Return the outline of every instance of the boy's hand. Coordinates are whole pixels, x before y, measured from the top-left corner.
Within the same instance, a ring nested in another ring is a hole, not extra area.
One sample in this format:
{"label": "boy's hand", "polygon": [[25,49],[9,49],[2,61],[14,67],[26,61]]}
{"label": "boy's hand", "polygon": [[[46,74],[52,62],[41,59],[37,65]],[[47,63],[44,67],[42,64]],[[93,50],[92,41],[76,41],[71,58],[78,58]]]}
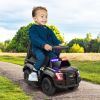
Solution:
{"label": "boy's hand", "polygon": [[44,48],[46,51],[51,51],[52,50],[52,46],[48,44],[46,44],[45,43]]}

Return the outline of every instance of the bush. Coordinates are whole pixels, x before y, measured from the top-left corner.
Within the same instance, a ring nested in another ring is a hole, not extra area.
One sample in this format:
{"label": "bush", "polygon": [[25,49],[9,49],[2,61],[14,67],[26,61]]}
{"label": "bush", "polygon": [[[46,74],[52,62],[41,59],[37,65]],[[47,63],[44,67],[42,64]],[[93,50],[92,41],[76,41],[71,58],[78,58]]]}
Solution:
{"label": "bush", "polygon": [[72,44],[74,45],[70,48],[69,52],[76,53],[84,53],[84,48],[82,47],[78,44]]}

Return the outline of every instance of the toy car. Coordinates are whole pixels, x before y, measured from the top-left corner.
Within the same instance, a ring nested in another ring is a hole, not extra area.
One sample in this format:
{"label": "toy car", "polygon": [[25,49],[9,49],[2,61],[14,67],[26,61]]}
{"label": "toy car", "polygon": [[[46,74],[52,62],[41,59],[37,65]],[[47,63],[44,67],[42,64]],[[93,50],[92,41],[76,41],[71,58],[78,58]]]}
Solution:
{"label": "toy car", "polygon": [[[25,60],[24,69],[23,67],[24,77],[25,81],[29,84],[34,85],[34,84],[42,88],[42,90],[45,94],[49,95],[49,96],[54,94],[57,88],[58,89],[71,89],[78,88],[79,84],[81,80],[80,75],[78,69],[75,68],[71,66],[70,62],[68,60],[62,61],[59,57],[51,59],[48,59],[48,56],[45,61],[46,63],[41,67],[40,71],[40,75],[38,77],[38,82],[29,81],[28,79],[29,75],[33,70],[33,65],[36,59],[32,53],[31,49],[31,45],[28,50],[27,55]],[[63,46],[58,47],[59,46],[53,48],[54,51],[55,49],[59,51],[63,49],[64,49],[68,48]]]}

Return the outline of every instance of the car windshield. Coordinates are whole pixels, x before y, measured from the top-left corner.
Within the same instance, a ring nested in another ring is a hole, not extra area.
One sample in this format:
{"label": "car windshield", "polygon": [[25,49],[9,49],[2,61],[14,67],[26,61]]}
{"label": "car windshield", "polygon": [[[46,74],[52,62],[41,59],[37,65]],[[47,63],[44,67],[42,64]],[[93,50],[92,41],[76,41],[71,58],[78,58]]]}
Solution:
{"label": "car windshield", "polygon": [[61,62],[62,61],[54,61],[56,62],[52,62],[52,67],[54,68],[57,67],[55,68],[60,68]]}
{"label": "car windshield", "polygon": [[53,69],[54,68],[58,68],[65,67],[69,66],[69,65],[68,61],[53,61],[52,64]]}

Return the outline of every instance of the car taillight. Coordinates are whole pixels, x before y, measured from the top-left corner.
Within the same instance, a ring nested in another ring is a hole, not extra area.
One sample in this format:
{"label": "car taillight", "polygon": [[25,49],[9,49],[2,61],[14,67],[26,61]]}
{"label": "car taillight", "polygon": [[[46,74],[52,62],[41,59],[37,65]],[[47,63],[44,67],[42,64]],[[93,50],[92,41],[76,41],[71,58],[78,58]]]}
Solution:
{"label": "car taillight", "polygon": [[56,73],[56,76],[57,80],[63,80],[63,73]]}

